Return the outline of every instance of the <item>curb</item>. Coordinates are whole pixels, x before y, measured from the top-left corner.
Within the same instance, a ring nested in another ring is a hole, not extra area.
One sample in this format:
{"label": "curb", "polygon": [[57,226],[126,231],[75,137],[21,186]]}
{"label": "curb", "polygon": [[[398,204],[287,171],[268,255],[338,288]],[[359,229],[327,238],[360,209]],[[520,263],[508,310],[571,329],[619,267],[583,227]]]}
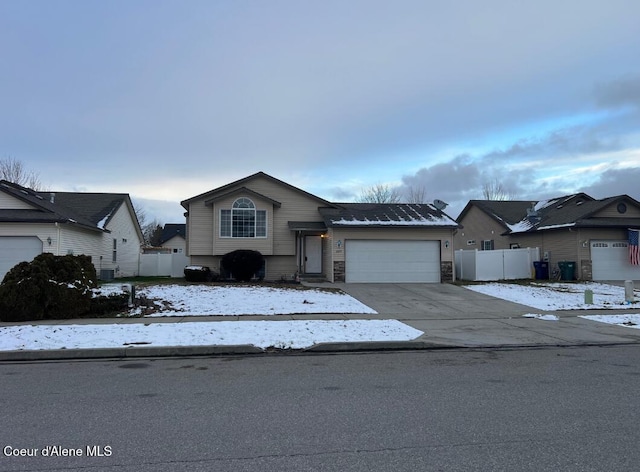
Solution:
{"label": "curb", "polygon": [[135,347],[61,350],[0,351],[0,362],[60,361],[69,360],[129,359],[152,358],[223,356],[258,355],[332,354],[367,352],[437,350],[499,350],[565,348],[625,346],[638,345],[640,342],[616,342],[596,343],[592,342],[572,343],[480,345],[450,344],[443,344],[421,341],[404,342],[400,341],[378,341],[380,342],[322,343],[303,349],[286,349],[272,348],[262,349],[252,345],[214,346],[189,346]]}
{"label": "curb", "polygon": [[251,345],[222,346],[215,345],[211,346],[173,346],[106,348],[43,350],[5,351],[0,353],[0,362],[7,361],[38,361],[61,360],[102,359],[111,359],[157,357],[182,357],[216,355],[240,355],[265,353],[263,350]]}

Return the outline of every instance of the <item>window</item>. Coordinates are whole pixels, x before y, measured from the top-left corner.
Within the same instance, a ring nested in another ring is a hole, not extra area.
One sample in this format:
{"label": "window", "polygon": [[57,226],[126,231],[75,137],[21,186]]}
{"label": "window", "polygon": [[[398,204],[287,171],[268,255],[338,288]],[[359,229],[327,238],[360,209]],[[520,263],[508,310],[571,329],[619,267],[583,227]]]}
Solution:
{"label": "window", "polygon": [[113,245],[112,258],[112,262],[117,262],[117,239],[113,239]]}
{"label": "window", "polygon": [[492,240],[483,240],[482,243],[482,250],[493,250],[494,248],[494,241]]}
{"label": "window", "polygon": [[262,238],[266,237],[266,210],[256,210],[254,203],[248,198],[243,197],[236,200],[233,204],[231,210],[223,209],[220,213],[220,237],[247,238]]}

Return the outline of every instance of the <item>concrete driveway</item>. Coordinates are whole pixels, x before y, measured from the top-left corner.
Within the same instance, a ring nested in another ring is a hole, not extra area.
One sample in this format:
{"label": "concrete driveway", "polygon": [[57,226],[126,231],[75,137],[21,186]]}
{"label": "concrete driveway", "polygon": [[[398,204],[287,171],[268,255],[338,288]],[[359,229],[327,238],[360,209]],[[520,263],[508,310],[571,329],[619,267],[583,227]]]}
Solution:
{"label": "concrete driveway", "polygon": [[521,316],[530,313],[540,313],[538,309],[492,297],[450,284],[332,284],[377,311],[380,317],[397,319],[425,333],[415,341],[424,345],[460,347],[533,346],[636,343],[640,342],[640,331],[586,320],[579,317],[583,312],[562,313],[558,321],[547,322]]}
{"label": "concrete driveway", "polygon": [[452,284],[345,284],[335,285],[363,303],[376,310],[379,314],[401,320],[422,319],[433,320],[442,319],[451,320],[474,319],[482,318],[487,319],[497,319],[514,316],[519,316],[531,312],[533,308],[484,295]]}

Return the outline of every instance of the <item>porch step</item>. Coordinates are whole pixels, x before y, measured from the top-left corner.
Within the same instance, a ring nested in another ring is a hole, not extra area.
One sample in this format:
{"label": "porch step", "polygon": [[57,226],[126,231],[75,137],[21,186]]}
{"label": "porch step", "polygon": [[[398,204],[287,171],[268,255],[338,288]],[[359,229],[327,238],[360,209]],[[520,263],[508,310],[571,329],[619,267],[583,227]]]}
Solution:
{"label": "porch step", "polygon": [[312,282],[310,283],[319,282],[326,282],[327,280],[326,276],[323,274],[302,274],[299,279],[303,282]]}

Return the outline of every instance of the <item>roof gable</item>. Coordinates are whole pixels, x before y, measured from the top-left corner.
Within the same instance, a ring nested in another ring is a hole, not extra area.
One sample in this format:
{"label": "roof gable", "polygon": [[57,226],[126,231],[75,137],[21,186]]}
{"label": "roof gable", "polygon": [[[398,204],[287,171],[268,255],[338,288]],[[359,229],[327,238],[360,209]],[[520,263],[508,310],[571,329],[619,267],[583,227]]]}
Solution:
{"label": "roof gable", "polygon": [[[181,204],[187,211],[190,203],[197,200],[213,201],[220,195],[227,194],[239,188],[250,188],[250,184],[255,180],[263,178],[277,185],[291,190],[301,195],[314,200],[323,206],[333,206],[332,203],[294,186],[261,171],[246,177],[238,180],[201,194],[182,201]],[[277,202],[266,195],[261,195],[261,198],[265,198]]]}
{"label": "roof gable", "polygon": [[164,224],[163,230],[160,243],[162,244],[177,236],[186,239],[186,224]]}
{"label": "roof gable", "polygon": [[208,199],[204,201],[205,205],[209,205],[216,201],[238,194],[248,195],[267,201],[271,203],[277,207],[281,207],[281,203],[271,198],[261,194],[248,188],[243,186],[232,190],[226,193],[217,194]]}

